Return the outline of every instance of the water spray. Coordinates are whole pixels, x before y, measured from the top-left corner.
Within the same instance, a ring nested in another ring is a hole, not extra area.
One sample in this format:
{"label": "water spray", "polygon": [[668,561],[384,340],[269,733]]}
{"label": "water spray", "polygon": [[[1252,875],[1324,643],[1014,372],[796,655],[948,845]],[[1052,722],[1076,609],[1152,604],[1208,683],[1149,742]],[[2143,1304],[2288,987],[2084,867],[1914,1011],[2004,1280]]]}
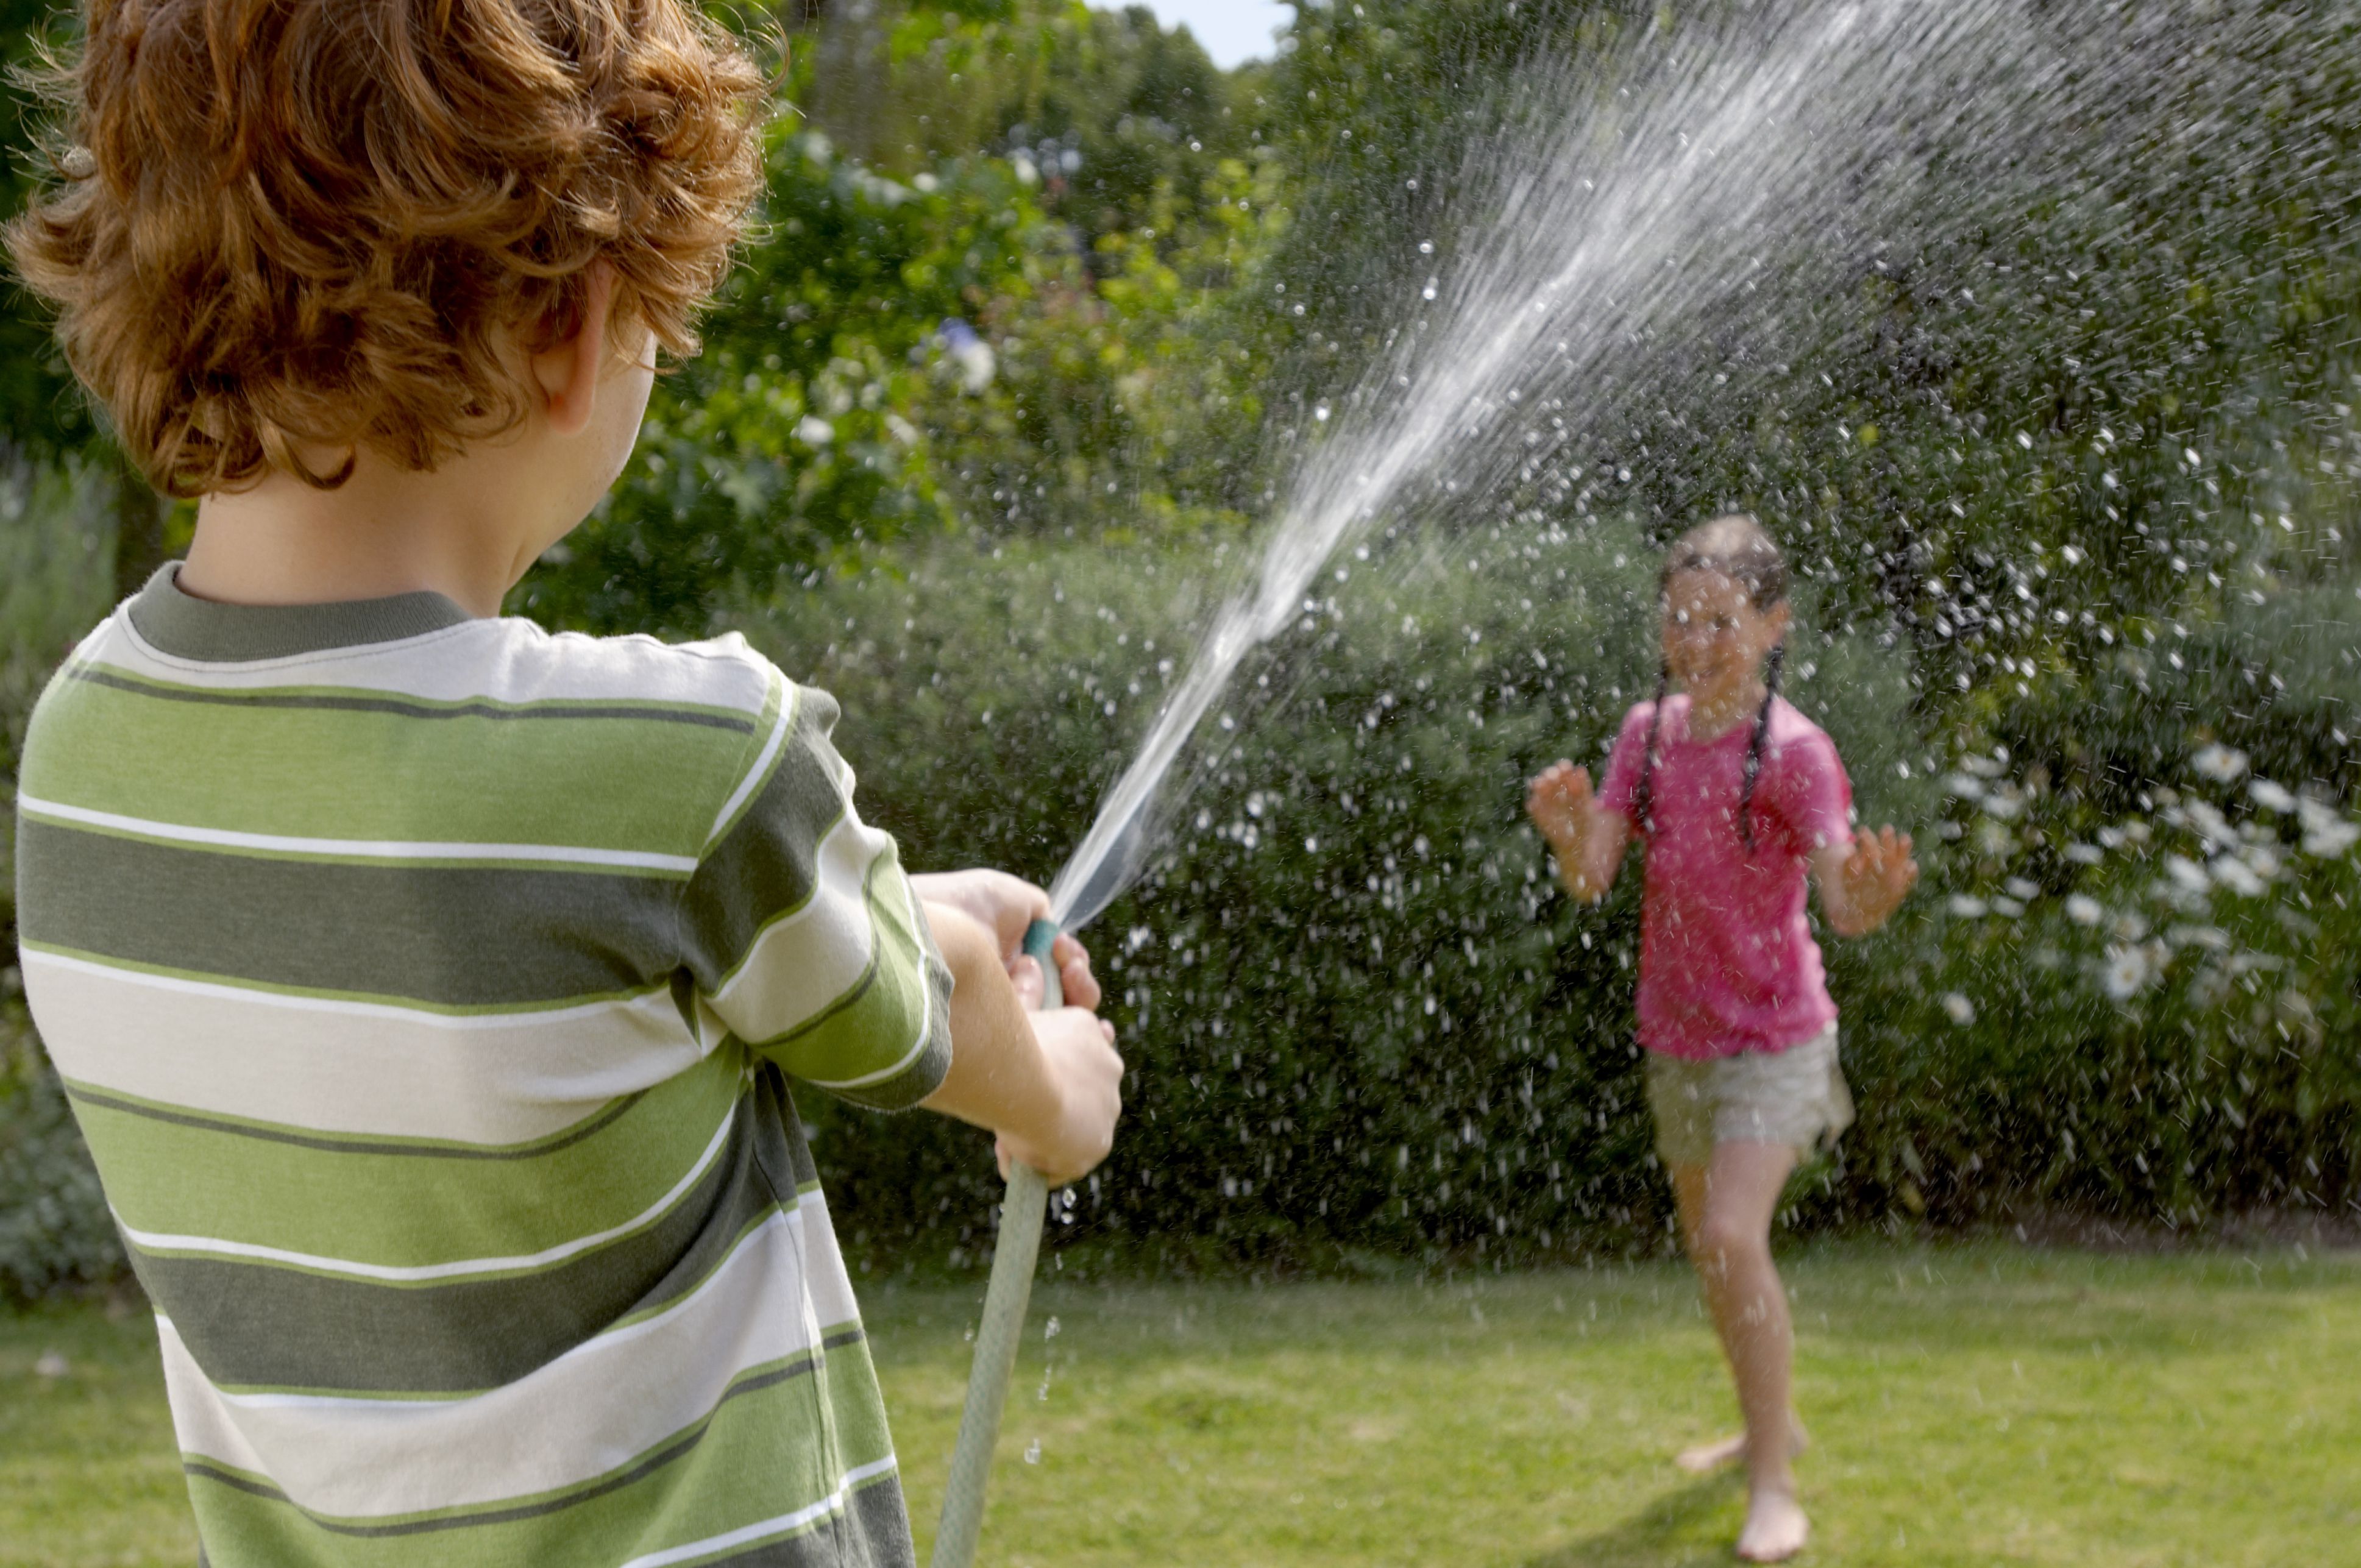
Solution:
{"label": "water spray", "polygon": [[[1801,301],[1847,287],[1845,232],[1866,232],[1899,211],[1923,168],[1919,144],[2011,145],[2023,136],[2008,113],[2022,98],[1971,90],[2004,63],[2025,72],[2055,71],[2054,56],[2021,41],[2025,0],[1837,0],[1824,5],[1741,8],[1719,27],[1689,31],[1679,49],[1642,50],[1611,95],[1584,62],[1536,62],[1499,129],[1503,156],[1471,164],[1465,182],[1472,222],[1450,280],[1433,279],[1409,305],[1413,319],[1340,405],[1337,423],[1294,473],[1251,580],[1217,612],[1193,659],[1050,891],[1052,920],[1034,923],[1024,945],[1043,965],[1046,1005],[1060,1004],[1049,948],[1060,930],[1084,927],[1139,876],[1180,789],[1168,788],[1175,764],[1245,658],[1312,608],[1303,597],[1324,564],[1447,471],[1478,492],[1516,473],[1533,478],[1570,439],[1609,411],[1617,378],[1646,370],[1673,384],[1703,351],[1699,322],[1759,291]],[[1013,1166],[932,1568],[970,1568],[988,1474],[1046,1214],[1047,1187],[1037,1173]],[[1567,126],[1565,104],[1587,104],[1586,126]],[[1722,255],[1725,268],[1674,263]]]}

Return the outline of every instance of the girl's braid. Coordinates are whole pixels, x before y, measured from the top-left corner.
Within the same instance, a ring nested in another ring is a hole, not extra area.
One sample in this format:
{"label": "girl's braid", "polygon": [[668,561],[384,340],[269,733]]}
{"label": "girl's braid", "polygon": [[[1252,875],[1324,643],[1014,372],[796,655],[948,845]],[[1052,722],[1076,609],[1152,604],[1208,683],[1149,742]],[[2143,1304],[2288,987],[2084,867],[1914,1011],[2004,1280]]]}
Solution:
{"label": "girl's braid", "polygon": [[1664,708],[1667,699],[1671,676],[1669,662],[1661,664],[1643,758],[1642,771],[1633,792],[1633,817],[1644,833],[1653,833],[1654,826],[1653,816],[1653,776],[1655,765],[1657,743]]}
{"label": "girl's braid", "polygon": [[1784,641],[1770,650],[1765,664],[1764,695],[1752,729],[1743,771],[1743,783],[1739,810],[1739,822],[1745,844],[1751,852],[1756,846],[1751,820],[1751,806],[1762,766],[1762,756],[1775,702],[1778,696],[1784,657]]}

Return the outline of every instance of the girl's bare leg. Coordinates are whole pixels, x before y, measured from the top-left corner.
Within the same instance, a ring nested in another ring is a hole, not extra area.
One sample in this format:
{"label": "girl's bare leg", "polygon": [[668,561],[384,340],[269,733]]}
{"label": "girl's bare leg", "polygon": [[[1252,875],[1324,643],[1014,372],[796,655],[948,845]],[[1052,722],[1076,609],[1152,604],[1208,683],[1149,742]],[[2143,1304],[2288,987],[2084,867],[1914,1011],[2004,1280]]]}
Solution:
{"label": "girl's bare leg", "polygon": [[1797,1152],[1790,1146],[1751,1142],[1718,1143],[1710,1168],[1675,1168],[1674,1177],[1686,1245],[1733,1375],[1747,1431],[1743,1451],[1749,1472],[1750,1507],[1737,1549],[1741,1559],[1757,1562],[1781,1562],[1803,1548],[1809,1525],[1796,1500],[1791,1461],[1796,1444],[1791,1397],[1792,1329],[1784,1291],[1771,1257],[1770,1225]]}
{"label": "girl's bare leg", "polygon": [[[1708,1170],[1705,1165],[1671,1167],[1670,1175],[1675,1190],[1684,1247],[1694,1260],[1697,1251],[1695,1241],[1704,1219]],[[1700,1443],[1682,1451],[1675,1461],[1680,1468],[1692,1474],[1706,1475],[1745,1460],[1749,1449],[1744,1430],[1736,1433]],[[1790,1457],[1800,1455],[1809,1445],[1808,1434],[1798,1418],[1790,1413]]]}

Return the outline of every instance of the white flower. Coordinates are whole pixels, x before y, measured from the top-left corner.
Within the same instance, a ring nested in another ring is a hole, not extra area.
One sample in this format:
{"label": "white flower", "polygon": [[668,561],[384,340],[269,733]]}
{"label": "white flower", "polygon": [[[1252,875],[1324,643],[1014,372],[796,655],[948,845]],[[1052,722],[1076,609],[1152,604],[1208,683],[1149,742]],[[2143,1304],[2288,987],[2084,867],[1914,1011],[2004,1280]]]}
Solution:
{"label": "white flower", "polygon": [[1972,1024],[1976,1016],[1976,1010],[1971,1001],[1960,992],[1949,992],[1941,998],[1943,1007],[1955,1025],[1965,1026]]}
{"label": "white flower", "polygon": [[2305,835],[2302,847],[2307,853],[2324,858],[2332,858],[2344,855],[2361,840],[2361,827],[2349,823],[2341,823],[2330,828]]}
{"label": "white flower", "polygon": [[2037,884],[2022,877],[2011,877],[2004,884],[2006,893],[2012,897],[2022,902],[2029,903],[2038,896],[2040,890]]}
{"label": "white flower", "polygon": [[2169,854],[2165,859],[2165,869],[2174,882],[2181,888],[2189,892],[2202,894],[2208,890],[2209,879],[2203,868],[2196,862],[2178,854]]}
{"label": "white flower", "polygon": [[2062,851],[2066,859],[2074,863],[2085,865],[2096,865],[2102,863],[2104,858],[2104,850],[2095,845],[2081,842],[2074,842],[2067,845]]}
{"label": "white flower", "polygon": [[2191,801],[2186,808],[2185,818],[2212,844],[2223,846],[2235,845],[2239,841],[2239,836],[2221,812],[2205,801]]}
{"label": "white flower", "polygon": [[2283,787],[2269,780],[2257,776],[2250,781],[2248,794],[2257,805],[2267,810],[2283,814],[2295,810],[2297,806],[2296,796]]}
{"label": "white flower", "polygon": [[1992,912],[2014,920],[2024,914],[2025,905],[2013,898],[1996,895],[1991,902]]}
{"label": "white flower", "polygon": [[1949,901],[1949,911],[1953,916],[1963,918],[1979,918],[1989,913],[1989,908],[1983,900],[1968,894],[1953,894]]}
{"label": "white flower", "polygon": [[834,431],[831,423],[814,415],[807,414],[796,425],[795,433],[798,440],[808,445],[816,447],[826,445],[833,440]]}
{"label": "white flower", "polygon": [[2147,987],[2153,976],[2149,955],[2145,948],[2134,946],[2115,946],[2109,948],[2102,977],[2102,985],[2107,995],[2116,1001],[2127,1000]]}
{"label": "white flower", "polygon": [[2096,927],[2104,916],[2103,907],[2094,899],[2085,894],[2076,894],[2067,899],[2065,907],[2069,916],[2075,923],[2087,927]]}
{"label": "white flower", "polygon": [[2298,800],[2296,808],[2303,829],[2302,848],[2306,853],[2322,857],[2342,856],[2361,839],[2361,827],[2346,819],[2327,804],[2309,797]]}
{"label": "white flower", "polygon": [[2211,867],[2213,877],[2223,885],[2245,896],[2257,896],[2265,891],[2266,883],[2261,876],[2243,861],[2232,856],[2224,855],[2214,861]]}
{"label": "white flower", "polygon": [[981,394],[994,380],[996,371],[996,357],[991,346],[979,339],[970,339],[953,349],[950,356],[960,371],[961,389],[972,395]]}
{"label": "white flower", "polygon": [[2248,759],[2245,753],[2219,743],[2213,743],[2203,748],[2191,758],[2192,764],[2202,776],[2216,783],[2226,784],[2233,782],[2246,771]]}

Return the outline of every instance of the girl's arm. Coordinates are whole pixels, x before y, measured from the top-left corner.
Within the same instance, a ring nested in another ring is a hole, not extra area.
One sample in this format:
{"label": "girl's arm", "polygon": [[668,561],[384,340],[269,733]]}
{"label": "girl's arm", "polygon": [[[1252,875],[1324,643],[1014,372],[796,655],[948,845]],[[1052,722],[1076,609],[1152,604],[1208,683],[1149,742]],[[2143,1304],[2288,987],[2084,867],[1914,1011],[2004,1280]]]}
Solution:
{"label": "girl's arm", "polygon": [[1570,896],[1582,903],[1596,903],[1611,888],[1626,853],[1631,834],[1624,816],[1598,803],[1587,770],[1562,759],[1532,780],[1529,787],[1528,813],[1552,849],[1562,884]]}
{"label": "girl's arm", "polygon": [[1832,929],[1843,937],[1860,937],[1874,931],[1888,919],[1917,880],[1919,869],[1912,855],[1912,839],[1888,825],[1879,832],[1863,831],[1815,851],[1812,860],[1825,916]]}

